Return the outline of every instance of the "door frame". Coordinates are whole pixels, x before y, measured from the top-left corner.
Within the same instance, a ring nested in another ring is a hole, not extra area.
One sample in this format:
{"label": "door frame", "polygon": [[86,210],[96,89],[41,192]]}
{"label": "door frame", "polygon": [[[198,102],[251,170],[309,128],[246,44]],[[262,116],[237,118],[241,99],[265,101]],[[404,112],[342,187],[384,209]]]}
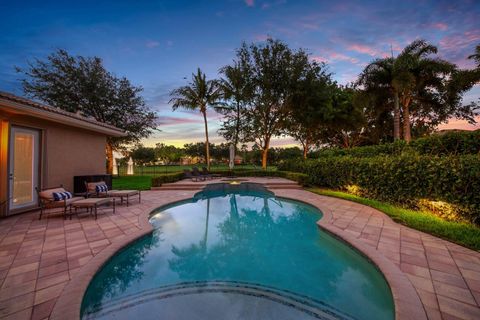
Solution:
{"label": "door frame", "polygon": [[[42,176],[41,174],[42,162],[42,129],[26,126],[19,124],[11,123],[9,130],[8,164],[7,173],[7,188],[8,198],[6,215],[8,216],[33,209],[38,208],[38,197],[35,188],[40,188]],[[14,144],[13,146],[15,129],[23,130],[28,132],[35,133],[34,144],[34,157],[36,157],[35,162],[36,168],[33,168],[34,179],[33,194],[33,200],[31,203],[17,207],[13,207],[13,179],[12,174],[13,168]]]}

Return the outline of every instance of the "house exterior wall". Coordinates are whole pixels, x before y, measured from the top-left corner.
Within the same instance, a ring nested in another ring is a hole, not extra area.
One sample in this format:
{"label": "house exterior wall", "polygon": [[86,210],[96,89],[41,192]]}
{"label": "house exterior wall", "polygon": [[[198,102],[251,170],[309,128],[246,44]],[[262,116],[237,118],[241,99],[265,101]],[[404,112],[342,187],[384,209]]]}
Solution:
{"label": "house exterior wall", "polygon": [[[106,174],[106,160],[105,155],[106,135],[36,118],[27,115],[15,114],[6,112],[0,108],[0,123],[7,123],[10,128],[13,126],[20,126],[40,130],[40,186],[44,188],[57,186],[63,184],[66,189],[73,191],[73,177],[77,175]],[[5,182],[8,165],[8,157],[2,158],[0,153],[1,164],[0,175],[0,199],[6,198],[7,188],[2,187]],[[4,131],[2,131],[2,136],[0,150],[3,150],[4,141],[9,141],[4,138]],[[0,210],[0,215],[5,215],[5,208],[3,213]]]}

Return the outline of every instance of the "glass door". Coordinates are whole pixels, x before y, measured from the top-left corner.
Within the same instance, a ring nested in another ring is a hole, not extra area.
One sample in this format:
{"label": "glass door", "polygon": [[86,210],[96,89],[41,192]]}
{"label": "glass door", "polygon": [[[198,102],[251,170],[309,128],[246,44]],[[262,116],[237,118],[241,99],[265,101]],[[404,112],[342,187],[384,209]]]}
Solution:
{"label": "glass door", "polygon": [[39,131],[25,128],[12,126],[10,138],[9,186],[10,211],[17,209],[25,208],[35,206],[38,200],[35,188],[38,186],[39,178]]}

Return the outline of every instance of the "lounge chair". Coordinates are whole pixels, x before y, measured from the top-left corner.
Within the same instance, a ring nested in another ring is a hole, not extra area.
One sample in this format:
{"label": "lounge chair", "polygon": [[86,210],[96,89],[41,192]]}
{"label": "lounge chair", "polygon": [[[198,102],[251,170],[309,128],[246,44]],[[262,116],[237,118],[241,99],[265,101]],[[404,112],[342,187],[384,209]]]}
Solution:
{"label": "lounge chair", "polygon": [[192,170],[193,175],[196,176],[203,178],[203,180],[210,179],[214,178],[209,174],[208,173],[206,174],[200,171],[197,167],[193,167]]}
{"label": "lounge chair", "polygon": [[77,201],[84,199],[84,197],[75,197],[69,192],[63,188],[63,184],[56,188],[50,188],[39,190],[37,187],[36,190],[38,195],[40,210],[40,214],[39,219],[40,221],[45,210],[58,208],[62,208],[63,210],[64,219],[66,219],[68,209],[70,214],[70,220],[72,213],[72,204]]}
{"label": "lounge chair", "polygon": [[202,167],[202,171],[204,175],[209,175],[212,179],[214,178],[218,178],[222,176],[219,174],[212,174],[206,167]]}
{"label": "lounge chair", "polygon": [[197,176],[199,175],[194,175],[192,172],[192,171],[185,169],[184,172],[185,178],[190,179],[194,182],[198,182],[200,178],[201,179],[204,180],[204,178],[202,177]]}
{"label": "lounge chair", "polygon": [[118,191],[119,190],[108,190],[108,187],[105,181],[100,181],[98,182],[85,182],[86,193],[85,197],[87,198],[92,197],[108,197],[110,193]]}

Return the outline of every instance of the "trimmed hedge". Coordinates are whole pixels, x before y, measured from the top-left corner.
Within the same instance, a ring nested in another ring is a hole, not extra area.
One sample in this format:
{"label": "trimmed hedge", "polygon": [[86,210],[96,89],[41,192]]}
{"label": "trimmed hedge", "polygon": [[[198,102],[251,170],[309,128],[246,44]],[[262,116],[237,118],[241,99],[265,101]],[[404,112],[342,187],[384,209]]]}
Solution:
{"label": "trimmed hedge", "polygon": [[480,130],[475,131],[449,132],[441,134],[435,134],[427,137],[415,139],[409,145],[401,140],[396,142],[377,145],[358,147],[347,149],[334,148],[330,149],[325,149],[318,152],[318,157],[332,157],[341,156],[364,157],[373,157],[381,155],[399,155],[403,153],[415,153],[419,155],[435,155],[440,156],[453,155],[480,154]]}
{"label": "trimmed hedge", "polygon": [[[222,176],[229,177],[235,176],[240,177],[280,177],[295,181],[302,185],[307,185],[308,177],[306,174],[296,172],[276,171],[252,170],[236,170],[232,171],[228,170],[215,170],[211,172],[214,174],[221,174]],[[164,183],[170,183],[178,181],[184,179],[184,174],[180,172],[178,173],[172,173],[160,175],[152,178],[152,187],[160,187]]]}
{"label": "trimmed hedge", "polygon": [[446,205],[453,208],[449,215],[458,215],[467,220],[480,223],[480,157],[476,155],[452,156],[441,157],[435,156],[422,156],[414,154],[402,154],[398,156],[380,156],[368,158],[357,158],[348,156],[338,157],[327,157],[314,160],[298,161],[287,161],[280,165],[278,169],[304,173],[308,177],[306,183],[313,185],[335,189],[345,190],[366,197],[401,205],[412,208],[417,208],[423,203],[430,203],[432,207]]}
{"label": "trimmed hedge", "polygon": [[152,187],[159,187],[164,183],[172,183],[180,180],[183,179],[184,175],[182,172],[178,172],[174,173],[169,173],[156,176],[152,179]]}

